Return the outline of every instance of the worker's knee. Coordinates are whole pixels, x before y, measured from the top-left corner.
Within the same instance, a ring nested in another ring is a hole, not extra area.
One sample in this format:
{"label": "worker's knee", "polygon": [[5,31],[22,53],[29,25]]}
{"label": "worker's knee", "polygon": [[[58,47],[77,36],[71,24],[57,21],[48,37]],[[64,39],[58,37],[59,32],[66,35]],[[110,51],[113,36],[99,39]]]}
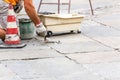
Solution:
{"label": "worker's knee", "polygon": [[6,31],[1,28],[0,29],[0,39],[4,40],[5,39]]}

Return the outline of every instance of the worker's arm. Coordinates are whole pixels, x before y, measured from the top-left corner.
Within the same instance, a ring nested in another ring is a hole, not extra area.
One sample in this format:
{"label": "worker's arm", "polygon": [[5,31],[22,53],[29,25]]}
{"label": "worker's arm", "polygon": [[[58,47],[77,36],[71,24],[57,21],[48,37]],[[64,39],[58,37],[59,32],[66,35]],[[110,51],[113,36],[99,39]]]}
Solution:
{"label": "worker's arm", "polygon": [[34,6],[33,5],[33,1],[31,0],[24,0],[24,7],[26,12],[35,25],[37,25],[41,23],[36,11]]}
{"label": "worker's arm", "polygon": [[45,37],[47,33],[47,31],[45,27],[42,23],[38,16],[34,6],[33,5],[33,0],[24,0],[24,7],[26,12],[35,25],[36,27],[36,31],[37,35],[40,35]]}

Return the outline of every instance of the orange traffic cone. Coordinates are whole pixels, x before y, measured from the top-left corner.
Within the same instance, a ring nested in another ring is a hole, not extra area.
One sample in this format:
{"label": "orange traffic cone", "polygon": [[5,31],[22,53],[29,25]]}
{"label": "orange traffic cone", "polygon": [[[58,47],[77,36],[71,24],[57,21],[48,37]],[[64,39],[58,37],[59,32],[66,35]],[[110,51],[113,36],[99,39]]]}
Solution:
{"label": "orange traffic cone", "polygon": [[14,10],[13,9],[13,5],[9,4],[9,8],[8,12],[7,21],[7,23],[8,21],[6,30],[5,43],[1,45],[0,44],[0,48],[21,48],[27,45],[22,43],[21,42],[19,34],[19,30],[17,26],[16,20],[16,16]]}

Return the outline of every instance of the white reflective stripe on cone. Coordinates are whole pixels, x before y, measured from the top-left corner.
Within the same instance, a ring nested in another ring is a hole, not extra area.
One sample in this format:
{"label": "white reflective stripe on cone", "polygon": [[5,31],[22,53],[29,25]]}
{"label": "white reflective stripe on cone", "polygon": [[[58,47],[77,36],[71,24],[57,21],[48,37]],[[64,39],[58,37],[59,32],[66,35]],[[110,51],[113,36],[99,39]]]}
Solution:
{"label": "white reflective stripe on cone", "polygon": [[17,35],[19,34],[7,34],[5,40],[6,41],[17,41],[21,38]]}
{"label": "white reflective stripe on cone", "polygon": [[16,18],[16,15],[13,9],[9,9],[11,10],[8,10],[8,15],[14,15]]}
{"label": "white reflective stripe on cone", "polygon": [[8,22],[7,24],[7,28],[17,28],[17,26],[16,22]]}

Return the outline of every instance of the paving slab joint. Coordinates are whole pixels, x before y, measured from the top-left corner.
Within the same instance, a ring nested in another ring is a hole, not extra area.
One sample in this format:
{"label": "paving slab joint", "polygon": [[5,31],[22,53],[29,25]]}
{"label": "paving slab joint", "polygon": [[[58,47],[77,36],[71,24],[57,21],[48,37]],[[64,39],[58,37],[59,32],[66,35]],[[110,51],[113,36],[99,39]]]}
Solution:
{"label": "paving slab joint", "polygon": [[65,56],[66,58],[76,63],[77,64],[81,64],[79,63],[74,59],[71,58],[67,56]]}
{"label": "paving slab joint", "polygon": [[92,17],[91,20],[92,21],[93,21],[101,25],[106,26],[110,28],[114,29],[118,31],[120,31],[120,29],[114,27],[101,22],[93,19]]}

